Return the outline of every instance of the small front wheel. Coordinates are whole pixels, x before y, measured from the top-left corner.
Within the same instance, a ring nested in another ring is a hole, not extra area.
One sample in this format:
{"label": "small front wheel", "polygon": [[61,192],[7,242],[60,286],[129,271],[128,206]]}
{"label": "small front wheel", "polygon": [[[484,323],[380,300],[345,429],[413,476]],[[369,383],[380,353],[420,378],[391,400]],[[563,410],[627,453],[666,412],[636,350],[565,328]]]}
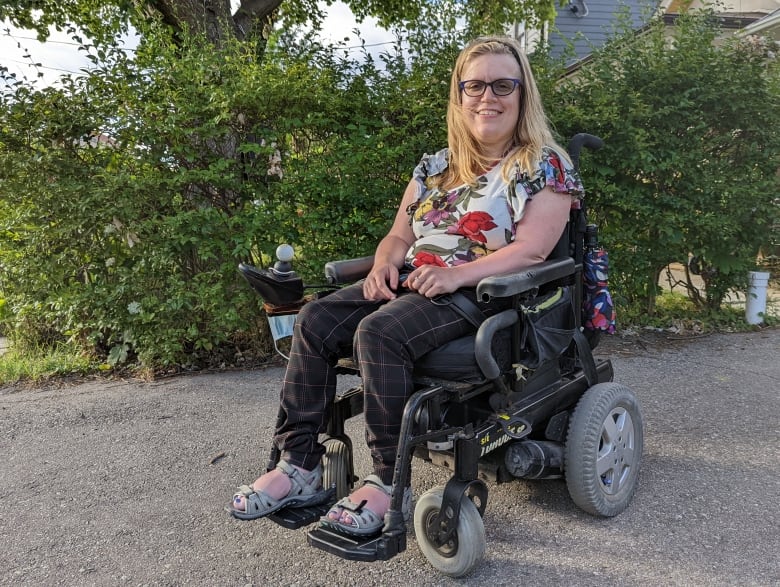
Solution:
{"label": "small front wheel", "polygon": [[587,390],[580,399],[571,418],[565,450],[565,474],[567,486],[574,502],[585,511],[594,515],[609,517],[617,515],[627,507],[636,491],[643,448],[643,418],[638,401],[631,390],[614,382],[596,384]]}
{"label": "small front wheel", "polygon": [[433,537],[437,531],[433,523],[434,519],[440,511],[443,502],[444,486],[438,486],[423,494],[415,506],[414,519],[415,534],[420,550],[434,568],[446,575],[453,577],[460,577],[470,572],[483,557],[486,546],[484,523],[475,504],[465,494],[461,499],[461,504],[456,531],[447,543],[438,545]]}

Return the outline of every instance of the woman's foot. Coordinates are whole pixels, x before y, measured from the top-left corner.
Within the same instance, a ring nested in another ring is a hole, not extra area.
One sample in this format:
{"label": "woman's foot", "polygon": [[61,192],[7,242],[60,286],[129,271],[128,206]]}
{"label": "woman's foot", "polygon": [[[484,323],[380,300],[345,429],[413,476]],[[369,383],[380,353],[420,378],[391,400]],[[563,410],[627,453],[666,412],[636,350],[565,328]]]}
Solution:
{"label": "woman's foot", "polygon": [[[335,504],[320,520],[322,525],[343,533],[356,536],[368,536],[380,533],[384,525],[384,518],[391,505],[392,486],[383,484],[380,478],[375,475],[370,475],[365,481],[364,485]],[[411,509],[412,496],[410,488],[406,488],[403,495],[402,511],[404,518],[408,520]]]}
{"label": "woman's foot", "polygon": [[306,507],[320,504],[328,499],[328,493],[322,486],[322,471],[319,465],[312,472],[290,464],[281,460],[275,469],[261,476],[250,486],[241,486],[226,509],[234,517],[246,520],[267,516],[285,507]]}
{"label": "woman's foot", "polygon": [[[250,487],[256,492],[261,490],[270,497],[276,500],[281,499],[289,494],[292,484],[289,476],[280,469],[277,468],[264,474],[253,482]],[[246,512],[246,497],[238,493],[234,496],[232,505],[235,510]],[[290,465],[305,475],[311,472],[294,465]]]}
{"label": "woman's foot", "polygon": [[[375,513],[378,518],[383,519],[390,506],[391,496],[384,490],[373,484],[366,483],[348,496],[348,500],[355,504],[362,504],[363,508],[370,510]],[[354,523],[353,517],[348,509],[341,507],[337,505],[328,512],[326,517],[331,521],[351,527]]]}

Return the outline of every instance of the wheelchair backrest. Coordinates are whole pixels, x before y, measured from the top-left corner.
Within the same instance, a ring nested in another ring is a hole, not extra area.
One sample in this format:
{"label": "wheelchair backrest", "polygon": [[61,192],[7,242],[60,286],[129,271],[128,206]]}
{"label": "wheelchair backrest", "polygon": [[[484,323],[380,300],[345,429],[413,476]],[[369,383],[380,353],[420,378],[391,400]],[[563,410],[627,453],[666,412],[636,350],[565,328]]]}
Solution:
{"label": "wheelchair backrest", "polygon": [[[574,288],[575,296],[574,302],[575,308],[582,308],[582,292],[581,288],[585,243],[588,225],[585,202],[581,201],[570,212],[570,217],[557,244],[548,257],[551,260],[569,257],[573,258],[575,262]],[[574,167],[578,172],[581,153],[583,147],[593,150],[599,150],[605,143],[598,137],[584,133],[579,133],[570,139],[567,149]],[[581,312],[575,312],[576,316],[577,328],[581,326]]]}

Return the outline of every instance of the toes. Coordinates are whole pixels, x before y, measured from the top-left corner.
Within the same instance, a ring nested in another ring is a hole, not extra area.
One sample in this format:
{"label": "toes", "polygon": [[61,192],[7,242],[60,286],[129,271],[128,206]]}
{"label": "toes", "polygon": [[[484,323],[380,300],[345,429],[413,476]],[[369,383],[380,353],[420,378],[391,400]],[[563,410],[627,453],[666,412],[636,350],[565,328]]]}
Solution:
{"label": "toes", "polygon": [[339,509],[332,509],[328,511],[326,515],[327,519],[333,522],[341,524],[350,525],[352,524],[352,518],[344,509],[339,506]]}

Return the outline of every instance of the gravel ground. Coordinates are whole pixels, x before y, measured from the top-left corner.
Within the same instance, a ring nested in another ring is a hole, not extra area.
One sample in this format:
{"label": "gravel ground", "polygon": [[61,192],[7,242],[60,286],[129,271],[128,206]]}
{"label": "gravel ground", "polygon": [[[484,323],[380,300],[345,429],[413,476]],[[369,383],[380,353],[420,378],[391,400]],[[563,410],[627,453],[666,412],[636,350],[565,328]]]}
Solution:
{"label": "gravel ground", "polygon": [[[254,480],[266,462],[282,368],[180,377],[153,382],[101,381],[43,389],[0,389],[0,585],[415,585],[512,585],[527,583],[539,586],[780,585],[780,329],[770,329],[748,334],[723,334],[685,340],[650,335],[609,339],[598,351],[613,358],[617,381],[632,388],[642,403],[645,419],[645,452],[639,488],[630,508],[614,519],[593,518],[573,506],[563,481],[517,482],[491,487],[486,515],[487,551],[484,561],[467,577],[456,580],[440,576],[422,556],[411,533],[407,550],[388,562],[369,563],[344,561],[307,546],[305,530],[288,531],[266,520],[239,523],[222,510],[237,484]],[[417,461],[413,478],[416,496],[448,479],[447,472]],[[369,473],[359,417],[347,423],[356,445],[358,474]]]}

